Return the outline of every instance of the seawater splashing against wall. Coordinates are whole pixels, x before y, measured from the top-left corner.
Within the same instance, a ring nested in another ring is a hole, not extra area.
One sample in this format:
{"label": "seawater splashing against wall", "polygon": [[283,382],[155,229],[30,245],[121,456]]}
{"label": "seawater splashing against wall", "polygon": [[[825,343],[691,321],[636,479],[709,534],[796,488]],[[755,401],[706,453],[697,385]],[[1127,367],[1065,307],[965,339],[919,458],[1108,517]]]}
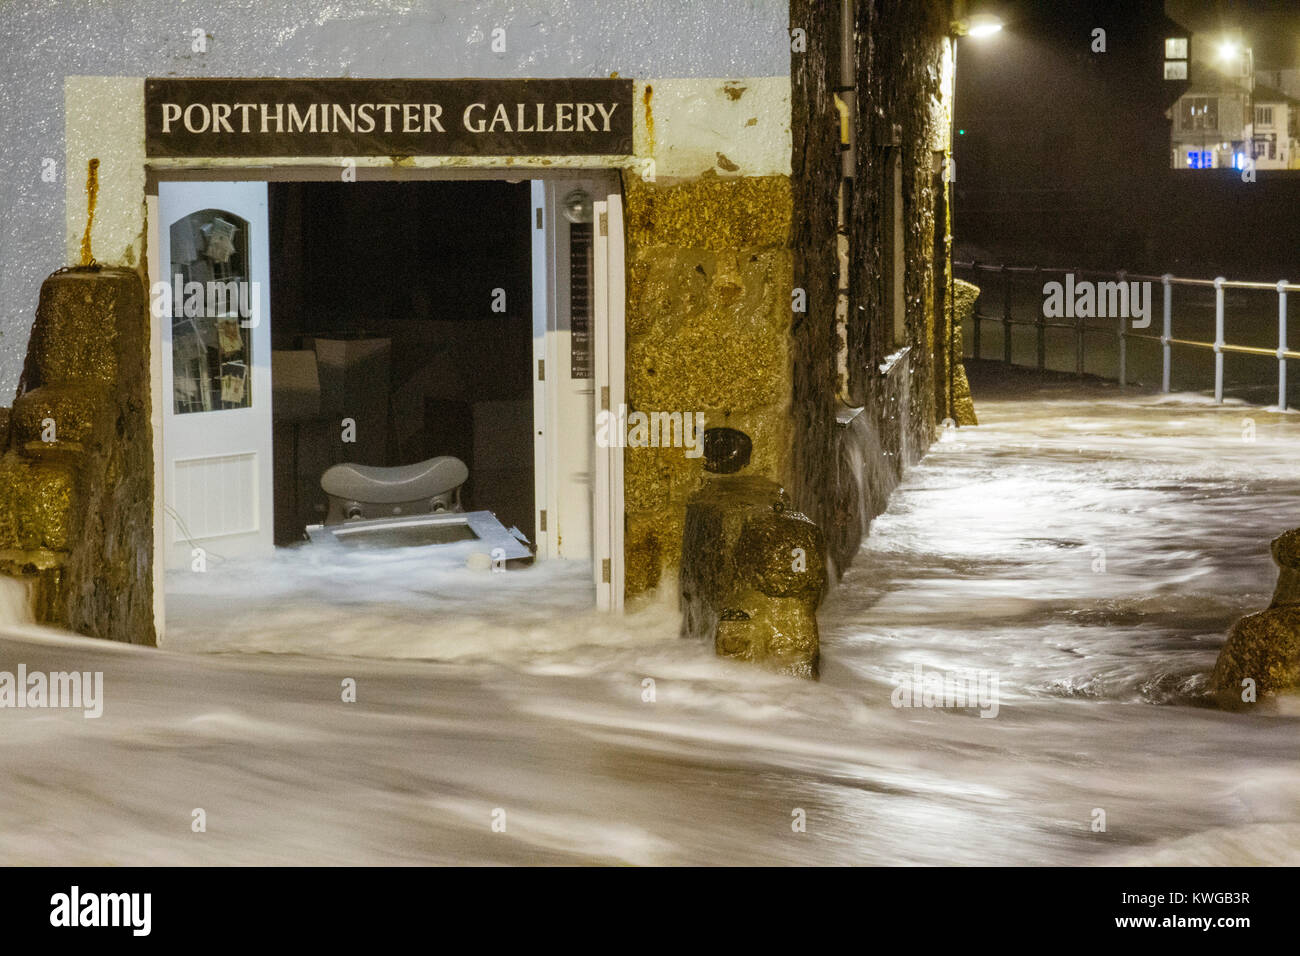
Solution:
{"label": "seawater splashing against wall", "polygon": [[855,415],[837,431],[839,520],[825,529],[832,548],[832,558],[842,570],[850,563],[868,534],[872,520],[888,507],[890,496],[903,478],[906,470],[914,464],[910,367],[905,354],[900,354],[895,362],[882,368],[883,378],[878,381],[876,393],[867,409]]}
{"label": "seawater splashing against wall", "polygon": [[33,623],[28,585],[17,579],[0,575],[0,629],[6,625]]}
{"label": "seawater splashing against wall", "polygon": [[843,455],[847,458],[848,471],[855,485],[860,535],[866,536],[872,517],[883,510],[884,500],[896,479],[888,472],[877,428],[867,415],[861,414],[848,423],[841,438]]}

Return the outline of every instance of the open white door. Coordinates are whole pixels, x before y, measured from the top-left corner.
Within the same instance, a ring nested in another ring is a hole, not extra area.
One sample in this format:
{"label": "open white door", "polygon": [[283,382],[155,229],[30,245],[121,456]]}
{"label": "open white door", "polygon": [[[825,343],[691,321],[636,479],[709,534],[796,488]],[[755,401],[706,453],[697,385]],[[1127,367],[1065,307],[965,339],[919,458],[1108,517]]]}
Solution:
{"label": "open white door", "polygon": [[595,534],[594,574],[599,609],[621,611],[624,601],[624,466],[621,433],[625,426],[625,417],[621,412],[625,404],[625,290],[622,206],[620,195],[614,187],[606,191],[603,199],[594,204],[595,234],[594,280],[594,353],[598,409],[608,413],[610,438],[605,447],[596,447],[595,485],[593,499]]}
{"label": "open white door", "polygon": [[[591,560],[598,607],[608,610],[622,609],[624,588],[623,547],[623,463],[621,441],[597,442],[597,435],[616,436],[621,423],[617,411],[624,402],[624,259],[622,209],[617,183],[593,178],[533,181],[534,386],[537,525],[539,557]],[[596,416],[603,410],[610,412],[612,423],[601,429]]]}
{"label": "open white door", "polygon": [[[594,218],[589,205],[596,183],[578,180],[533,182],[534,380],[537,527],[541,557],[592,561],[595,380],[593,349]],[[586,206],[574,201],[580,193],[589,196]]]}
{"label": "open white door", "polygon": [[166,568],[191,567],[195,547],[219,558],[271,553],[273,546],[271,375],[267,188],[264,182],[164,182],[159,184],[157,231],[159,273],[152,278],[168,284],[174,290],[166,314],[154,316],[161,353],[162,395],[162,475],[166,516],[163,541]]}
{"label": "open white door", "polygon": [[545,182],[534,179],[531,183],[531,252],[533,331],[533,355],[532,378],[533,383],[534,505],[534,525],[538,560],[555,557],[551,517],[555,509],[549,498],[553,482],[551,472],[552,463],[548,448],[552,427],[549,417],[549,385],[545,373],[547,365],[554,365],[550,352],[551,329],[556,312],[555,243],[552,232],[547,226],[551,219],[550,204]]}

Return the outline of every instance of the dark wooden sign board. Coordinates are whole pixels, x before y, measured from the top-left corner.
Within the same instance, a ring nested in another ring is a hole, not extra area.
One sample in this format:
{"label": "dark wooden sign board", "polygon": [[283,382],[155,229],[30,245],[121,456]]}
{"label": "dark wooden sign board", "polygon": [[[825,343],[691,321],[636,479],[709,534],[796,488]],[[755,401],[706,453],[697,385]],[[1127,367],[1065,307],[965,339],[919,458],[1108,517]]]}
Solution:
{"label": "dark wooden sign board", "polygon": [[151,78],[145,82],[146,152],[149,157],[403,156],[628,155],[632,152],[632,81],[623,79],[535,79],[517,80]]}

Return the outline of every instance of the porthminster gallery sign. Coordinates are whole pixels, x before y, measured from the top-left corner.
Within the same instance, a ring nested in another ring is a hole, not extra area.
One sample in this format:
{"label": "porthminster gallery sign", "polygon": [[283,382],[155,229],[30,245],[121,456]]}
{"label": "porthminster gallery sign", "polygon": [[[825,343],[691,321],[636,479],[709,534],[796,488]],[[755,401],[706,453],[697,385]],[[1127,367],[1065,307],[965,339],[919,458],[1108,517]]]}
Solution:
{"label": "porthminster gallery sign", "polygon": [[412,155],[495,156],[520,155],[626,155],[632,152],[632,82],[624,79],[545,79],[509,80],[153,78],[146,80],[146,150],[149,157],[403,156]]}

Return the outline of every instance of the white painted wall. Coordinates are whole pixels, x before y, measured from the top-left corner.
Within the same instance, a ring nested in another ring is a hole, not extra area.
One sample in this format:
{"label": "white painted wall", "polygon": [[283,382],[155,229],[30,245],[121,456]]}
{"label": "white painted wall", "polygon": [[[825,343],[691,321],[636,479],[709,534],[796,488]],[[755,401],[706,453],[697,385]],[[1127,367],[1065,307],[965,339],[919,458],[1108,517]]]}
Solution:
{"label": "white painted wall", "polygon": [[788,175],[791,170],[791,125],[790,84],[788,75],[732,79],[673,78],[640,80],[634,84],[634,151],[639,158],[653,158],[656,179],[693,178],[710,171],[720,177],[737,176]]}
{"label": "white painted wall", "polygon": [[70,171],[65,182],[65,238],[63,256],[66,265],[80,262],[80,248],[86,225],[88,198],[86,186],[88,162],[93,158],[100,159],[95,216],[91,232],[92,253],[103,264],[137,267],[143,255],[144,197],[145,184],[144,147],[143,78],[90,77],[68,77],[64,89],[66,127],[64,169]]}

